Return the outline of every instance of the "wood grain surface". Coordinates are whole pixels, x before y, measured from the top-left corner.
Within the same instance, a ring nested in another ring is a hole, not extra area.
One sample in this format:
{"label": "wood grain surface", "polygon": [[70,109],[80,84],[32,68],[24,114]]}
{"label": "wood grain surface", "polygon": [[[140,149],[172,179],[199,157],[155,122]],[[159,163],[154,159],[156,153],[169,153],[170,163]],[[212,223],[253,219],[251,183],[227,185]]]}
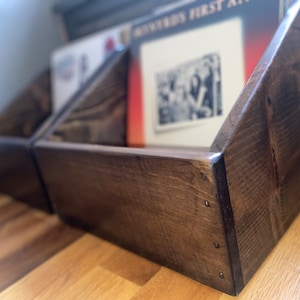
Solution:
{"label": "wood grain surface", "polygon": [[[224,169],[217,169],[221,157],[213,153],[176,153],[169,155],[170,151],[152,151],[141,149],[126,149],[93,145],[82,145],[44,141],[37,144],[36,150],[44,178],[51,195],[55,210],[64,221],[83,228],[148,258],[223,291],[234,294],[243,287],[238,259],[234,267],[231,263],[233,257],[231,250],[236,238],[228,239],[228,232],[234,234],[234,225],[227,219],[228,228],[224,228],[222,205],[227,208],[229,206],[226,192],[222,200],[217,197],[221,194],[215,182],[219,179],[213,171],[218,170],[224,173]],[[233,280],[238,273],[237,280]]]}
{"label": "wood grain surface", "polygon": [[67,141],[71,142],[121,146],[126,145],[126,108],[128,52],[121,51],[113,54],[86,85],[81,92],[74,96],[73,103],[59,121],[59,126],[54,126],[54,132],[49,136],[49,140],[58,141]]}
{"label": "wood grain surface", "polygon": [[50,207],[38,170],[36,163],[31,153],[31,149],[34,137],[41,125],[51,114],[51,96],[50,73],[47,69],[35,79],[30,86],[23,91],[17,98],[11,101],[7,107],[0,111],[0,192],[8,194],[35,207],[49,211]]}
{"label": "wood grain surface", "polygon": [[[193,160],[179,155],[167,157],[150,150],[144,154],[135,149],[105,147],[94,144],[124,145],[124,119],[126,54],[119,54],[86,91],[75,107],[70,108],[43,141],[37,143],[36,150],[42,173],[57,212],[63,220],[86,229],[100,236],[113,241],[137,253],[218,289],[233,294],[239,293],[242,287],[247,283],[282,236],[300,209],[300,155],[298,151],[300,144],[300,63],[300,38],[299,13],[300,1],[296,2],[280,26],[271,43],[217,137],[208,155],[224,155],[224,166],[218,176],[215,163],[209,158]],[[204,202],[212,203],[205,207]],[[207,180],[203,180],[203,173]]]}
{"label": "wood grain surface", "polygon": [[80,237],[83,233],[79,231],[61,223],[55,215],[50,216],[41,211],[33,209],[22,203],[14,201],[8,196],[0,195],[0,262],[0,291],[23,276],[76,239]]}
{"label": "wood grain surface", "polygon": [[[118,128],[123,130],[125,90],[124,69],[125,56],[120,55],[111,66],[100,74],[95,86],[91,86],[77,104],[66,112],[60,124],[42,141],[37,143],[37,153],[41,169],[57,212],[63,220],[86,229],[102,237],[106,238],[157,262],[228,293],[238,293],[243,285],[247,283],[282,236],[300,209],[300,156],[298,152],[300,144],[300,103],[299,50],[300,46],[299,15],[300,1],[297,1],[283,22],[211,148],[212,153],[203,153],[203,159],[194,160],[187,157],[157,155],[153,152],[142,153],[135,149],[105,147],[93,144],[119,145],[111,141],[115,138],[123,145],[124,135]],[[219,174],[213,156],[224,154],[224,163]],[[89,276],[97,275],[100,269],[93,269]]]}
{"label": "wood grain surface", "polygon": [[240,295],[236,297],[232,297],[215,290],[177,273],[147,260],[99,238],[87,233],[83,233],[63,224],[54,216],[33,209],[2,195],[0,199],[0,299],[7,300],[21,299],[26,300],[38,299],[42,300],[51,299],[106,299],[110,300],[139,299],[168,300],[172,299],[185,300],[251,300],[298,300],[300,293],[300,215],[295,221],[268,258]]}
{"label": "wood grain surface", "polygon": [[300,1],[296,1],[289,13],[280,26],[267,50],[255,70],[244,90],[217,137],[211,149],[212,151],[224,151],[224,157],[230,197],[233,210],[244,282],[248,282],[283,234],[300,210],[300,109],[300,63],[300,36],[299,15]]}
{"label": "wood grain surface", "polygon": [[50,73],[48,69],[47,71],[45,71],[33,81],[31,85],[25,90],[4,109],[0,113],[0,136],[30,137],[42,123],[51,113],[51,94]]}

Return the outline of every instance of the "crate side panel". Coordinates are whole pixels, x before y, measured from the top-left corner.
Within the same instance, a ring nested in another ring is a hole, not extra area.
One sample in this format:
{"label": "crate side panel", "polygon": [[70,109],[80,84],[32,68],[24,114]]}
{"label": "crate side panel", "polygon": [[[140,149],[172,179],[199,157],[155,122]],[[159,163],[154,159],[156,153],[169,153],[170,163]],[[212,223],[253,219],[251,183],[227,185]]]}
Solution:
{"label": "crate side panel", "polygon": [[45,192],[42,188],[42,184],[34,162],[25,139],[24,142],[12,142],[8,139],[1,139],[0,144],[0,192],[8,194],[32,206],[44,210],[49,211],[49,207]]}
{"label": "crate side panel", "polygon": [[127,88],[128,51],[113,55],[116,57],[110,58],[105,69],[100,68],[100,73],[82,93],[75,102],[79,102],[75,107],[55,129],[52,135],[49,136],[49,140],[56,141],[65,141],[81,143],[121,146],[126,145],[126,110]]}
{"label": "crate side panel", "polygon": [[[55,209],[63,220],[82,227],[138,253],[211,286],[231,294],[234,292],[221,211],[217,196],[217,191],[213,177],[212,166],[210,160],[197,161],[172,158],[135,155],[122,155],[122,152],[112,154],[98,152],[94,150],[86,151],[59,148],[55,149],[37,146],[38,157]],[[215,247],[215,243],[219,243],[220,247]]]}
{"label": "crate side panel", "polygon": [[[239,127],[234,140],[228,146],[225,150],[224,154],[230,198],[235,222],[244,281],[247,282],[277,242],[278,234],[273,227],[273,213],[280,207],[273,201],[275,198],[275,176],[273,168],[273,163],[268,138],[268,131],[265,119],[265,111],[262,103],[257,102],[251,104],[246,117],[239,123]],[[265,94],[261,89],[258,95],[263,99]]]}
{"label": "crate side panel", "polygon": [[[270,46],[267,54],[257,67],[256,72],[249,82],[249,86],[255,85],[238,117],[238,122],[232,130],[230,138],[226,142],[224,153],[230,196],[236,227],[237,236],[244,282],[248,282],[252,276],[283,234],[300,209],[299,200],[300,193],[299,170],[299,162],[300,126],[299,117],[300,81],[299,70],[300,54],[298,50],[300,46],[300,31],[295,25],[300,21],[298,16],[292,25],[288,18],[280,28]],[[298,12],[300,2],[293,6]],[[296,16],[294,11],[290,15],[290,19]],[[270,62],[264,64],[268,57]],[[289,23],[289,29],[284,28]],[[262,75],[258,81],[258,74]]]}
{"label": "crate side panel", "polygon": [[282,42],[287,39],[287,34],[290,30],[292,28],[299,23],[297,16],[300,5],[299,1],[296,1],[289,10],[287,15],[281,23],[273,38],[249,79],[240,95],[225,121],[217,135],[210,149],[211,151],[218,152],[222,152],[232,140],[235,136],[237,128],[241,120],[242,120],[249,110],[249,106],[251,103],[261,85],[268,70],[278,50],[282,46]]}
{"label": "crate side panel", "polygon": [[15,99],[0,113],[0,136],[30,137],[32,136],[37,129],[46,119],[51,113],[51,93],[50,72],[47,70],[41,74],[38,78]]}
{"label": "crate side panel", "polygon": [[282,234],[291,223],[300,210],[300,177],[298,176],[300,172],[300,55],[299,51],[300,47],[300,14],[289,32],[287,40],[285,39],[275,58],[274,62],[270,70],[270,81],[268,93],[267,114],[270,132],[270,142],[276,175],[276,192],[280,207],[278,213],[280,222],[277,223],[278,231]]}

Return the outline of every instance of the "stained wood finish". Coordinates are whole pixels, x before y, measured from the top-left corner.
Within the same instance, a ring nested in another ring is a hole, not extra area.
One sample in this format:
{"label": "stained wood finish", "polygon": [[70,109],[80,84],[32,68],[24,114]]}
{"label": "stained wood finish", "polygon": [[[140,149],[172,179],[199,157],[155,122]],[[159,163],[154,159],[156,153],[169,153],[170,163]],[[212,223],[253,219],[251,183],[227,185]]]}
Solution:
{"label": "stained wood finish", "polygon": [[[108,147],[90,144],[114,144],[115,137],[122,143],[124,135],[111,129],[115,123],[124,125],[123,104],[126,96],[124,92],[125,56],[118,54],[112,64],[102,72],[97,84],[98,98],[90,97],[90,92],[80,99],[80,104],[70,108],[36,147],[39,162],[56,210],[62,219],[115,242],[142,255],[209,285],[231,294],[239,293],[277,243],[299,211],[300,183],[300,155],[297,151],[300,143],[299,122],[300,77],[299,72],[300,50],[299,19],[298,14],[300,1],[297,1],[282,24],[212,146],[210,151],[185,151],[154,149],[130,149],[123,147]],[[102,114],[99,122],[87,120],[97,116],[92,111],[104,111],[112,102],[119,113]],[[112,138],[108,139],[106,131],[110,133]]]}
{"label": "stained wood finish", "polygon": [[[8,246],[0,248],[0,299],[22,299],[27,300],[38,299],[42,300],[51,299],[142,299],[219,300],[226,300],[235,299],[239,300],[260,299],[268,300],[279,299],[299,299],[300,289],[299,266],[300,262],[300,215],[296,220],[271,254],[240,295],[236,299],[199,283],[166,268],[156,264],[87,233],[79,235],[52,216],[37,211],[8,197],[0,196],[0,244]],[[31,267],[23,268],[24,263]],[[55,252],[50,253],[55,248]]]}
{"label": "stained wood finish", "polygon": [[30,137],[31,137],[36,130],[51,113],[51,95],[50,72],[47,70],[37,77],[30,86],[15,99],[13,100],[11,104],[0,113],[0,136]]}
{"label": "stained wood finish", "polygon": [[[126,81],[127,56],[122,52],[113,56],[85,86],[81,92],[77,94],[58,112],[48,117],[51,111],[51,100],[49,76],[49,71],[43,74],[18,98],[5,110],[0,115],[0,192],[8,194],[37,208],[48,211],[52,210],[45,187],[36,159],[32,151],[33,144],[40,138],[45,135],[51,126],[65,117],[64,112],[70,107],[77,107],[71,116],[66,120],[66,124],[59,129],[55,136],[58,139],[72,139],[76,136],[80,137],[79,141],[84,142],[87,138],[93,142],[109,143],[116,145],[124,145],[125,139],[125,103],[126,91],[125,87]],[[98,88],[99,80],[104,82],[106,86],[110,85],[111,89]],[[110,90],[116,91],[116,99],[109,98]],[[97,120],[105,114],[112,117]],[[87,97],[88,101],[83,103],[81,101]],[[112,81],[112,72],[116,80]],[[112,64],[116,66],[111,69]],[[100,135],[102,139],[97,140]]]}
{"label": "stained wood finish", "polygon": [[31,143],[25,139],[17,138],[0,138],[0,192],[9,194],[14,197],[35,207],[40,209],[49,211],[50,209],[46,194],[43,188],[35,162],[30,151]]}
{"label": "stained wood finish", "polygon": [[0,192],[9,194],[18,199],[40,209],[46,210],[50,210],[49,204],[35,159],[32,155],[31,150],[35,135],[43,122],[48,118],[51,113],[51,97],[50,74],[48,70],[39,75],[34,81],[20,96],[13,100],[9,106],[0,112]]}
{"label": "stained wood finish", "polygon": [[238,243],[244,282],[248,282],[259,266],[270,252],[300,210],[300,111],[300,64],[300,18],[299,13],[300,1],[296,2],[288,16],[283,22],[233,110],[229,116],[211,149],[213,151],[224,151],[224,156],[230,196],[236,226]]}
{"label": "stained wood finish", "polygon": [[228,293],[234,294],[240,291],[243,286],[233,219],[228,194],[224,164],[221,155],[198,150],[136,149],[90,145],[94,144],[125,145],[125,121],[127,52],[116,54],[94,79],[91,84],[64,113],[36,146],[36,152],[42,173],[47,185],[55,210],[65,221],[113,241],[142,255]]}
{"label": "stained wood finish", "polygon": [[[234,287],[223,223],[222,214],[215,184],[214,167],[220,159],[219,155],[197,154],[197,160],[187,157],[183,158],[164,156],[158,152],[157,156],[147,155],[147,150],[127,150],[126,155],[121,148],[104,147],[72,144],[57,144],[52,147],[50,142],[38,142],[37,152],[43,174],[49,188],[56,211],[62,219],[115,242],[142,255],[226,292],[234,294]],[[58,173],[58,167],[65,171]],[[220,247],[215,247],[213,243],[218,243]],[[225,206],[228,199],[224,199]],[[205,201],[209,203],[207,208]]]}
{"label": "stained wood finish", "polygon": [[64,224],[58,220],[57,216],[50,216],[40,211],[33,209],[22,203],[13,201],[11,198],[0,195],[0,239],[1,243],[0,252],[0,291],[4,289],[25,275],[59,251],[75,240],[79,238],[83,233]]}
{"label": "stained wood finish", "polygon": [[[119,122],[101,122],[102,130],[93,130],[89,128],[97,128],[91,125],[99,126],[99,122],[92,122],[82,129],[83,122],[80,123],[82,136],[95,137],[99,134],[102,134],[104,127],[108,132],[108,137],[115,136],[117,131],[119,136],[113,139],[118,143],[124,142],[125,103],[123,100],[125,88],[121,86],[126,82],[126,60],[124,57],[124,65],[119,66],[114,69],[117,77],[114,88],[121,91],[118,95],[120,100],[114,101],[109,99],[98,112],[93,109],[95,100],[95,90],[97,83],[91,87],[88,81],[82,92],[74,96],[60,111],[55,113],[50,116],[51,110],[51,96],[50,75],[49,71],[44,72],[33,82],[31,86],[27,89],[4,110],[0,114],[0,191],[8,194],[37,208],[49,211],[51,211],[51,205],[48,200],[47,192],[37,164],[36,159],[32,151],[33,144],[40,138],[46,134],[47,130],[61,117],[68,106],[76,105],[89,94],[89,100],[84,106],[80,106],[76,112],[76,117],[81,116],[83,119],[90,118],[95,120],[98,114],[104,113],[111,114],[118,117]],[[105,90],[96,90],[96,92],[103,94],[102,100],[106,98]],[[75,131],[71,133],[72,137],[78,133],[75,127]],[[123,103],[123,106],[115,106],[118,102]],[[116,128],[123,128],[120,132]],[[94,75],[98,78],[99,74]],[[121,114],[124,118],[121,120]],[[102,70],[98,72],[102,74]],[[91,134],[88,133],[90,129]]]}
{"label": "stained wood finish", "polygon": [[119,53],[114,54],[108,61],[91,80],[84,91],[75,96],[75,100],[76,106],[68,110],[60,120],[59,125],[51,135],[48,140],[59,141],[69,141],[73,142],[97,144],[107,145],[124,146],[126,142],[126,110],[128,54],[124,51]]}

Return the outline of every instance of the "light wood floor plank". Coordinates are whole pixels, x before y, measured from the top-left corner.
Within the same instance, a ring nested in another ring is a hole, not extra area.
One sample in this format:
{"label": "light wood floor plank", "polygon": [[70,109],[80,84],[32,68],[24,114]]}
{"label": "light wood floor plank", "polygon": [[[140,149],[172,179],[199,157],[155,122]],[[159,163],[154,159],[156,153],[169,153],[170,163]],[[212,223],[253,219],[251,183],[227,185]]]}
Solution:
{"label": "light wood floor plank", "polygon": [[[159,270],[159,266],[138,256],[109,243],[93,236],[89,234],[85,234],[85,236],[75,242],[38,268],[33,272],[6,290],[1,296],[9,296],[11,291],[18,290],[19,296],[24,295],[27,286],[35,286],[28,296],[28,300],[37,297],[40,299],[48,299],[48,297],[58,297],[60,290],[67,289],[72,286],[89,272],[96,266],[98,266],[103,269],[105,268],[109,271],[137,285],[143,285]],[[40,278],[48,277],[46,282],[40,281]]]}
{"label": "light wood floor plank", "polygon": [[44,234],[51,228],[55,227],[60,222],[56,216],[51,216],[45,220],[41,219],[34,220],[24,225],[23,229],[18,231],[13,234],[0,237],[4,246],[6,247],[0,247],[0,260],[7,256],[11,253],[19,249],[23,248],[27,244],[31,242],[35,239]]}
{"label": "light wood floor plank", "polygon": [[142,286],[148,282],[160,269],[160,266],[150,261],[130,252],[112,244],[109,244],[107,252],[102,255],[99,261],[99,265],[105,268],[110,271],[115,273],[124,278],[133,282],[138,285]]}
{"label": "light wood floor plank", "polygon": [[[61,292],[56,299],[61,300],[72,299],[77,300],[87,299],[91,300],[95,299],[96,300],[100,299],[107,300],[125,300],[129,299],[140,290],[140,286],[137,285],[132,282],[125,279],[105,269],[98,266],[89,272],[79,280],[76,284],[72,285],[69,289],[65,290],[61,290]],[[50,300],[54,299],[51,296],[49,299]]]}
{"label": "light wood floor plank", "polygon": [[129,299],[188,300],[192,299],[203,300],[300,300],[300,216],[298,217],[274,250],[241,294],[237,297],[231,297],[201,284],[186,277],[149,261],[119,247],[87,233],[83,233],[60,222],[56,216],[38,212],[19,203],[0,198],[0,290],[6,287],[0,294],[0,299],[8,300],[23,299],[27,300],[38,299],[44,300],[53,299]]}
{"label": "light wood floor plank", "polygon": [[0,193],[0,208],[6,205],[7,204],[12,202],[13,200],[10,196],[6,195]]}
{"label": "light wood floor plank", "polygon": [[[82,236],[83,232],[66,225],[59,221],[57,216],[47,214],[15,201],[8,197],[3,202],[0,196],[0,203],[6,202],[0,209],[0,291],[12,284],[32,270],[53,255],[75,240]],[[9,219],[5,213],[2,212],[8,212]]]}
{"label": "light wood floor plank", "polygon": [[6,201],[1,205],[0,210],[0,226],[12,220],[20,214],[22,214],[27,212],[31,209],[26,205],[15,201]]}
{"label": "light wood floor plank", "polygon": [[180,300],[184,299],[195,300],[217,300],[221,297],[222,293],[201,284],[178,273],[172,271],[166,268],[162,268],[131,300],[141,300],[145,299],[154,300]]}
{"label": "light wood floor plank", "polygon": [[[37,268],[26,276],[0,294],[0,298],[6,296],[9,300],[10,295],[21,297],[26,294],[29,300],[35,298],[44,299],[48,299],[51,297],[57,297],[60,293],[60,291],[68,288],[83,277],[97,265],[102,253],[106,252],[108,245],[107,243],[100,240],[93,236],[87,234],[50,259],[45,263]],[[48,280],[40,280],[45,277]]]}

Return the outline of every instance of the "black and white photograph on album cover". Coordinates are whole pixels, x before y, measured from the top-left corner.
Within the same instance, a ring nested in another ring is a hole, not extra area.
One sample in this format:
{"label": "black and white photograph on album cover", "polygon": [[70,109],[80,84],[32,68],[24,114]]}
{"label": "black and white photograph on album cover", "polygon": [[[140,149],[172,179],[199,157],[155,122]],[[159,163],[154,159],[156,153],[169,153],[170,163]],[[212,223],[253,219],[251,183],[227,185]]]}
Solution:
{"label": "black and white photograph on album cover", "polygon": [[155,74],[156,94],[156,124],[155,129],[158,131],[183,125],[191,124],[198,120],[199,121],[204,119],[222,115],[222,95],[221,90],[222,86],[221,77],[221,59],[219,53],[210,53],[201,57],[164,70],[161,70]]}

